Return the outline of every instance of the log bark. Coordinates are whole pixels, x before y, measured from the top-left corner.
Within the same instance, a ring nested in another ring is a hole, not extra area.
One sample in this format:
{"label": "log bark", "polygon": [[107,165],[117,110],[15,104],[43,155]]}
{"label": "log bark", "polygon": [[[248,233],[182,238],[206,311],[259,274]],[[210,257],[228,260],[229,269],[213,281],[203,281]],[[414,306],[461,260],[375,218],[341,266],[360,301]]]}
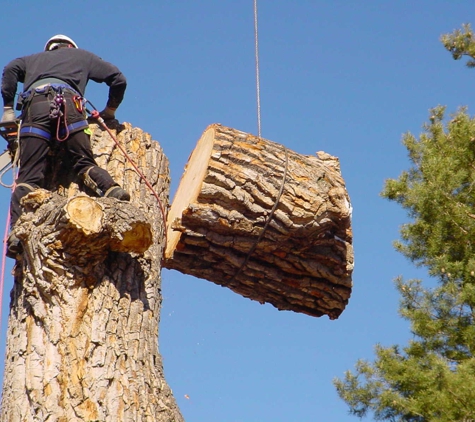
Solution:
{"label": "log bark", "polygon": [[316,156],[301,155],[279,144],[215,123],[206,129],[190,157],[168,215],[167,244],[164,263],[165,267],[208,280],[228,288],[245,297],[264,303],[270,303],[280,310],[290,310],[314,316],[328,315],[332,319],[338,318],[348,302],[352,286],[353,257],[350,201],[340,170],[338,159],[320,151]]}
{"label": "log bark", "polygon": [[[107,198],[95,198],[80,192],[81,183],[56,186],[53,192],[39,190],[24,198],[25,212],[17,224],[17,234],[24,246],[24,251],[14,268],[14,285],[11,295],[1,415],[0,420],[5,422],[44,421],[183,421],[165,377],[158,348],[158,326],[161,302],[160,287],[160,264],[164,243],[164,222],[156,200],[106,132],[91,124],[93,149],[99,165],[104,168],[133,196],[130,203]],[[168,162],[159,145],[139,129],[124,124],[115,126],[118,139],[158,193],[163,203],[167,203],[169,185]]]}

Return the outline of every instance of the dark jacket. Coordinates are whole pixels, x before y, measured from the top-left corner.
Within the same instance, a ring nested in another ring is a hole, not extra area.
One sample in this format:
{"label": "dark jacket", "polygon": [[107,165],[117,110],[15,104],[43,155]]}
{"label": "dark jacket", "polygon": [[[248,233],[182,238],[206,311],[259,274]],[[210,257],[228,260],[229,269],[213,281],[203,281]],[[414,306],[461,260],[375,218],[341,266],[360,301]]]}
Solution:
{"label": "dark jacket", "polygon": [[94,54],[83,49],[69,48],[61,48],[39,53],[15,59],[6,65],[3,72],[1,91],[5,107],[13,105],[18,83],[23,83],[25,92],[35,82],[41,79],[50,78],[60,79],[84,96],[87,83],[91,80],[100,83],[105,82],[110,88],[107,106],[117,108],[123,98],[126,88],[126,79],[117,67],[103,60]]}

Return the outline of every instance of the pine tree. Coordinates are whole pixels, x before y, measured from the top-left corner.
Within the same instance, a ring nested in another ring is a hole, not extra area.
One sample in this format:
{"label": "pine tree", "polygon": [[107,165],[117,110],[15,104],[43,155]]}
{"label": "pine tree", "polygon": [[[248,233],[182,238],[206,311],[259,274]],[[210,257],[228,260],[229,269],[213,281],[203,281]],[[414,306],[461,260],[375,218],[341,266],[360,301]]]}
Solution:
{"label": "pine tree", "polygon": [[[386,181],[382,196],[401,205],[408,213],[412,221],[401,228],[401,240],[395,243],[395,248],[416,265],[425,267],[432,279],[437,281],[436,287],[425,288],[421,280],[396,279],[396,286],[400,294],[400,315],[409,321],[413,337],[406,346],[375,347],[375,361],[358,360],[355,371],[347,371],[343,379],[336,379],[334,383],[341,398],[349,405],[351,414],[362,417],[372,414],[376,420],[423,422],[430,421],[475,421],[475,166],[475,121],[463,107],[447,119],[444,106],[431,110],[429,121],[423,126],[424,131],[418,139],[408,132],[402,140],[408,151],[411,167],[397,178]],[[454,58],[469,57],[467,66],[475,67],[475,41],[470,25],[464,25],[462,29],[441,37],[441,41]]]}

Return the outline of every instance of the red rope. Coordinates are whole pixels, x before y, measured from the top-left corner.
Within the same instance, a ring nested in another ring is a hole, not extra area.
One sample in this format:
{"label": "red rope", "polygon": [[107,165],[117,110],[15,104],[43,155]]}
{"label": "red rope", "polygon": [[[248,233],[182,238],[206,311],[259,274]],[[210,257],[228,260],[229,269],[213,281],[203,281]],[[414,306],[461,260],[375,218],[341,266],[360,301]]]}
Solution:
{"label": "red rope", "polygon": [[61,118],[63,116],[59,115],[57,118],[56,137],[56,139],[60,142],[62,142],[68,139],[69,137],[70,132],[68,126],[67,115],[66,102],[63,97],[62,106],[63,104],[63,113],[64,119],[63,117],[63,122],[65,130],[65,136],[60,138]]}
{"label": "red rope", "polygon": [[99,114],[98,110],[94,110],[90,112],[91,116],[97,120],[100,124],[108,133],[114,141],[123,154],[133,167],[138,175],[143,180],[145,184],[152,193],[156,199],[158,204],[161,211],[163,221],[165,246],[166,248],[167,240],[166,213],[162,203],[157,193],[152,186],[145,176],[134,162],[130,157],[114,135],[105,123],[103,118]]}

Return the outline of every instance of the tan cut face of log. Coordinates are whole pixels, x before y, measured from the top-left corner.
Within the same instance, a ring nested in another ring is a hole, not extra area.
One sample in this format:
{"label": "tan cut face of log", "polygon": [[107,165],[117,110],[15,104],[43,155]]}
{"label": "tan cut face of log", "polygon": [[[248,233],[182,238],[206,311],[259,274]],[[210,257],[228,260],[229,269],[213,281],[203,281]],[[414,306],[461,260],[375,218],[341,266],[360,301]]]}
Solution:
{"label": "tan cut face of log", "polygon": [[322,152],[315,156],[305,156],[292,151],[279,144],[230,128],[215,124],[208,127],[199,140],[187,164],[168,216],[168,238],[164,263],[165,267],[208,280],[231,289],[242,296],[264,303],[270,303],[280,310],[290,310],[314,316],[328,315],[332,319],[338,318],[348,302],[352,287],[353,256],[350,201],[340,170],[338,159]]}

